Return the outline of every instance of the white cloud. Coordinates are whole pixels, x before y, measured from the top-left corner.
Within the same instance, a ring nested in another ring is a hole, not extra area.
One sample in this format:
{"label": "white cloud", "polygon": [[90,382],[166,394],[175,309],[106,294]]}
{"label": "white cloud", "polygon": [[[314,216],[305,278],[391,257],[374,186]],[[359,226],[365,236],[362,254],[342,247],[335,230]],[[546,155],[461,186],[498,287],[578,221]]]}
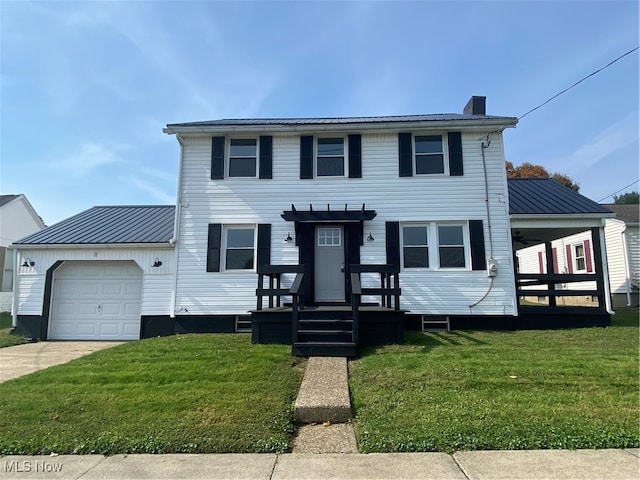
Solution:
{"label": "white cloud", "polygon": [[66,173],[78,177],[83,177],[90,174],[95,170],[107,166],[124,162],[119,152],[130,149],[128,145],[117,145],[113,147],[109,147],[89,141],[85,141],[74,151],[68,154],[60,156],[52,162],[50,160],[48,163],[55,166],[56,169],[61,169]]}
{"label": "white cloud", "polygon": [[630,114],[606,128],[591,140],[580,146],[572,153],[564,157],[557,159],[554,164],[559,165],[562,171],[566,171],[570,175],[574,175],[593,166],[605,158],[626,147],[638,141],[637,118],[637,114]]}
{"label": "white cloud", "polygon": [[175,204],[176,199],[175,194],[172,195],[168,194],[166,190],[160,187],[148,178],[151,177],[156,177],[165,180],[164,175],[159,172],[153,173],[146,170],[135,174],[132,173],[118,177],[120,181],[149,194],[155,199],[163,204]]}

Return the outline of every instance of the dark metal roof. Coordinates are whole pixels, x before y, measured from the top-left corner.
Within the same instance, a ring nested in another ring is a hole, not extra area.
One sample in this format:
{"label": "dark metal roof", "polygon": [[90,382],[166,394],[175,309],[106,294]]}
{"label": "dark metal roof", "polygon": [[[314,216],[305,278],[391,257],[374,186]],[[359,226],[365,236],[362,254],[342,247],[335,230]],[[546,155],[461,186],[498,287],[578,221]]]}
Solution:
{"label": "dark metal roof", "polygon": [[21,195],[0,195],[0,206],[2,206],[12,201],[20,196]]}
{"label": "dark metal roof", "polygon": [[636,204],[603,204],[603,207],[607,208],[615,213],[615,218],[629,224],[636,224],[640,223],[640,205]]}
{"label": "dark metal roof", "polygon": [[243,119],[222,119],[218,120],[168,124],[167,128],[176,127],[195,127],[218,126],[287,126],[310,125],[334,125],[357,124],[392,123],[413,122],[445,121],[468,120],[505,120],[509,122],[514,122],[518,119],[514,117],[510,117],[479,115],[471,115],[448,113],[450,114],[431,114],[363,117],[288,118],[265,118]]}
{"label": "dark metal roof", "polygon": [[522,214],[563,215],[574,214],[611,214],[612,212],[603,206],[549,178],[508,178],[509,204],[509,214]]}
{"label": "dark metal roof", "polygon": [[61,222],[51,226],[14,243],[21,245],[53,245],[76,244],[103,244],[168,243],[173,237],[175,206],[96,206]]}

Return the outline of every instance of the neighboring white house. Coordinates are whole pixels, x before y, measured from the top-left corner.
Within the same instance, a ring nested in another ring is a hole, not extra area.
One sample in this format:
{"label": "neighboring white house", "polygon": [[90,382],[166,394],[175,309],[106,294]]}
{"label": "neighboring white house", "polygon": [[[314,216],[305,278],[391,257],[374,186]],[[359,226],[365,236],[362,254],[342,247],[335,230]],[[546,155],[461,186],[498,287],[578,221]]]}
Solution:
{"label": "neighboring white house", "polygon": [[604,206],[615,213],[615,219],[607,219],[605,226],[605,233],[611,290],[614,306],[622,306],[626,305],[637,306],[639,302],[638,282],[640,278],[640,205],[631,205],[606,204]]}
{"label": "neighboring white house", "polygon": [[[638,305],[637,275],[640,270],[640,236],[639,209],[638,205],[626,205],[606,204],[602,206],[615,213],[615,218],[607,218],[604,222],[604,235],[611,296],[613,307]],[[593,274],[595,278],[593,242],[591,230],[563,237],[552,242],[554,273]],[[519,273],[547,273],[544,244],[540,243],[517,251]],[[594,282],[575,282],[561,287],[568,290],[580,290],[594,288]],[[588,297],[583,296],[565,300],[578,304],[589,304],[593,301]],[[530,239],[534,244],[536,239]]]}
{"label": "neighboring white house", "polygon": [[23,193],[15,195],[0,195],[0,266],[3,270],[0,270],[0,311],[5,312],[11,310],[13,285],[14,261],[12,251],[7,248],[15,241],[20,239],[45,227],[43,222]]}

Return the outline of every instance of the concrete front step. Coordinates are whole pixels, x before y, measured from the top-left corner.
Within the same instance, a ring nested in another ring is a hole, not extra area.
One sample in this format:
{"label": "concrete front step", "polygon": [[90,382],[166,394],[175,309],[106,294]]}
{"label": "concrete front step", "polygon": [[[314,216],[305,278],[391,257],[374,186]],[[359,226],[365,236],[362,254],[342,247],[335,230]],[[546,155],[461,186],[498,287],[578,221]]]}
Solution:
{"label": "concrete front step", "polygon": [[295,342],[292,347],[292,355],[303,357],[349,357],[351,358],[357,356],[357,347],[355,343],[351,342],[329,341],[305,341],[301,342]]}
{"label": "concrete front step", "polygon": [[294,417],[297,422],[304,423],[321,423],[325,422],[342,423],[349,421],[352,417],[347,374],[347,359],[343,357],[311,357],[308,361],[303,379],[294,408]]}

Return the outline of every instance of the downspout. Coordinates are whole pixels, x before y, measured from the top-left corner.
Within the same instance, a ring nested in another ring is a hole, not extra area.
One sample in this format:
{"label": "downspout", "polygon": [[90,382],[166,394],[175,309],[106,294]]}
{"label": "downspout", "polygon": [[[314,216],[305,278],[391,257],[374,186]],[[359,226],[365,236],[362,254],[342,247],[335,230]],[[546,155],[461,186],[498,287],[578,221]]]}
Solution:
{"label": "downspout", "polygon": [[17,328],[18,302],[19,291],[18,272],[18,251],[16,248],[10,247],[12,251],[13,275],[12,302],[11,310],[12,314],[12,329]]}
{"label": "downspout", "polygon": [[629,265],[628,250],[628,246],[626,232],[626,224],[624,224],[620,234],[621,238],[624,267],[625,280],[627,301],[627,307],[632,306],[631,287],[630,270]]}
{"label": "downspout", "polygon": [[181,206],[183,170],[184,148],[183,141],[179,134],[175,134],[180,146],[179,168],[178,177],[177,194],[175,211],[174,228],[174,234],[169,243],[174,245],[173,280],[170,308],[170,318],[175,318],[178,275],[178,263],[179,249],[177,243],[178,243],[180,227]]}

